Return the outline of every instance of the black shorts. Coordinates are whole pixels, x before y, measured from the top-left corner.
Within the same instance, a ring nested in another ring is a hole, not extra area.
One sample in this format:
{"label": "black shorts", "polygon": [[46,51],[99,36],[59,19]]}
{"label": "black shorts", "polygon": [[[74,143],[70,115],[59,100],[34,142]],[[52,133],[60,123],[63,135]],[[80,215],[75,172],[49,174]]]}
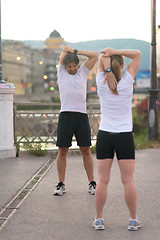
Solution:
{"label": "black shorts", "polygon": [[59,117],[57,133],[57,141],[56,146],[61,147],[68,147],[72,146],[72,138],[74,134],[75,136],[75,137],[77,141],[77,145],[81,147],[87,147],[91,146],[91,132],[88,117],[88,115],[84,113],[74,112],[61,112]]}
{"label": "black shorts", "polygon": [[105,159],[109,158],[113,159],[114,155],[115,152],[118,160],[123,159],[135,159],[135,150],[133,137],[132,132],[112,133],[100,130],[99,131],[97,137],[96,149],[96,153],[97,159]]}

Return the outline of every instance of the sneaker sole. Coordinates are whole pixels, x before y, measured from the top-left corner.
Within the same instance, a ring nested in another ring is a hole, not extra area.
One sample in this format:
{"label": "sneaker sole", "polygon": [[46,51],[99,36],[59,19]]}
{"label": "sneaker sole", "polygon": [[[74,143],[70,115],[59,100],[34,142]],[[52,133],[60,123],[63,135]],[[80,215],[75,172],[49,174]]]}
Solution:
{"label": "sneaker sole", "polygon": [[101,226],[92,226],[96,229],[94,230],[104,230],[105,228],[103,225]]}
{"label": "sneaker sole", "polygon": [[58,192],[54,193],[53,194],[53,195],[58,196],[62,196],[65,192],[66,191],[59,193]]}
{"label": "sneaker sole", "polygon": [[135,227],[129,226],[128,229],[130,231],[137,231],[140,227],[141,229],[141,226],[137,226]]}
{"label": "sneaker sole", "polygon": [[92,194],[90,195],[95,195],[95,190],[94,192],[89,190],[88,189],[88,193]]}
{"label": "sneaker sole", "polygon": [[61,194],[55,193],[52,195],[57,196],[62,196],[63,194],[64,193]]}

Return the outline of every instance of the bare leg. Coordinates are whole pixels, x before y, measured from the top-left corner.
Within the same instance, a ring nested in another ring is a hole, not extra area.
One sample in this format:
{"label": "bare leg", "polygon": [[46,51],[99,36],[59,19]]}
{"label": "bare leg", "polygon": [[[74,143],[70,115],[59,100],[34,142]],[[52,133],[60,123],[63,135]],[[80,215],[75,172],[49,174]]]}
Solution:
{"label": "bare leg", "polygon": [[122,182],[124,186],[124,197],[130,213],[130,218],[135,219],[136,219],[137,201],[137,194],[134,182],[134,177],[133,177],[135,166],[135,160],[119,160],[118,163],[119,163],[119,167],[121,172],[121,176]]}
{"label": "bare leg", "polygon": [[84,167],[88,178],[89,182],[94,181],[94,171],[93,160],[91,152],[90,147],[80,147],[80,150],[82,154]]}
{"label": "bare leg", "polygon": [[65,179],[66,163],[67,153],[69,148],[60,148],[58,149],[57,164],[57,168],[59,180],[59,182],[63,182],[64,184]]}
{"label": "bare leg", "polygon": [[96,214],[97,214],[96,218],[102,218],[103,213],[103,209],[106,201],[107,199],[107,187],[109,182],[110,176],[110,172],[113,160],[114,159],[102,159],[104,160],[99,160],[97,161],[98,167],[98,182],[96,187],[95,196],[95,202]]}

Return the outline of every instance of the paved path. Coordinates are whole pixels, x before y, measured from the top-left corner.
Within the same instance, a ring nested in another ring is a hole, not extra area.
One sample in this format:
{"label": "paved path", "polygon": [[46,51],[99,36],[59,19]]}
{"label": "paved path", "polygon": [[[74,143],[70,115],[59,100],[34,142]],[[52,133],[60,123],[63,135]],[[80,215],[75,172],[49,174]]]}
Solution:
{"label": "paved path", "polygon": [[[0,239],[3,240],[82,240],[95,240],[99,239],[104,240],[154,240],[160,240],[160,149],[136,150],[136,165],[135,178],[138,194],[138,215],[143,227],[138,232],[131,232],[127,230],[128,222],[128,211],[123,198],[123,191],[116,159],[114,161],[108,192],[108,200],[104,211],[105,231],[97,231],[92,228],[92,222],[95,216],[94,203],[94,197],[87,192],[88,188],[87,178],[83,169],[81,155],[77,154],[69,155],[66,176],[66,188],[67,192],[61,197],[53,196],[54,187],[57,183],[57,177],[56,164],[53,165],[45,176],[31,194],[25,199],[16,212],[5,225],[0,233]],[[14,192],[18,191],[23,185],[46,160],[46,158],[24,159],[19,158],[10,160],[0,160],[0,175],[1,189],[0,188],[1,196],[0,207],[12,196]],[[95,177],[97,171],[95,155],[93,155],[95,163]],[[4,191],[6,197],[2,197]],[[18,170],[20,175],[16,174]],[[9,193],[5,193],[9,190]]]}

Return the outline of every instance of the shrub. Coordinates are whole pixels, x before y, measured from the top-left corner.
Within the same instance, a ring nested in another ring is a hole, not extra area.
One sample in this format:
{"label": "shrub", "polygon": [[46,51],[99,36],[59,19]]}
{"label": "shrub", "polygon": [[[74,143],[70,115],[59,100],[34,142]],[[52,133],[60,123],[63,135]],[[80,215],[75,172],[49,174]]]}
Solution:
{"label": "shrub", "polygon": [[25,150],[30,152],[30,154],[38,156],[44,156],[46,155],[48,151],[45,149],[44,145],[41,144],[43,143],[36,142],[38,143],[34,143],[29,141],[23,144],[24,151]]}
{"label": "shrub", "polygon": [[147,128],[148,126],[148,98],[147,98],[145,99],[141,102],[141,103],[136,106],[136,109],[133,109],[133,132],[137,134],[138,133],[142,130]]}

